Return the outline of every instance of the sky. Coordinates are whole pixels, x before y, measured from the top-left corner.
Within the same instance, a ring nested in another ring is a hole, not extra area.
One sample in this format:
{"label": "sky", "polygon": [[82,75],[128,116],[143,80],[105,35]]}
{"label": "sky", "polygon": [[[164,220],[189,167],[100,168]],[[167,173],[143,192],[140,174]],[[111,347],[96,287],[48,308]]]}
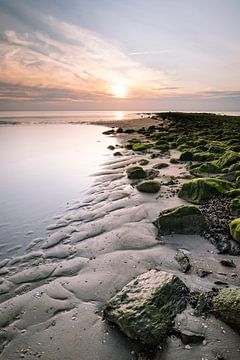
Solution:
{"label": "sky", "polygon": [[240,111],[240,27],[239,22],[240,0],[67,0],[0,0],[0,110],[180,110],[213,111]]}

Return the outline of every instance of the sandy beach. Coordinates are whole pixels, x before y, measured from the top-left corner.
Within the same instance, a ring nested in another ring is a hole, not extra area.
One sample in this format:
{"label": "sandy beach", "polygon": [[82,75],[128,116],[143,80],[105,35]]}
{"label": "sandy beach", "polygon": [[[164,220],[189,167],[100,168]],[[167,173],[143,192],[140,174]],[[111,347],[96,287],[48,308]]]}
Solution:
{"label": "sandy beach", "polygon": [[[114,137],[118,144],[112,152],[120,152],[121,156],[112,156],[112,160],[103,164],[102,171],[94,174],[95,182],[84,201],[77,203],[62,217],[48,227],[51,231],[49,236],[43,240],[36,239],[28,245],[25,255],[3,260],[0,265],[1,280],[0,285],[0,327],[0,360],[31,359],[57,360],[62,359],[106,360],[149,359],[161,360],[184,359],[217,359],[218,354],[222,354],[222,359],[236,360],[240,357],[239,336],[229,326],[212,316],[192,317],[192,308],[188,308],[175,320],[179,325],[204,334],[206,342],[187,347],[174,335],[168,338],[164,349],[151,354],[145,353],[139,343],[130,340],[115,326],[102,318],[102,306],[119,290],[138,275],[152,269],[163,270],[178,275],[191,290],[201,289],[206,292],[216,287],[216,282],[230,286],[239,286],[239,275],[232,277],[232,272],[239,274],[240,266],[239,257],[225,254],[223,258],[232,259],[236,265],[235,269],[225,267],[219,262],[223,257],[209,241],[198,235],[170,235],[159,238],[153,222],[161,211],[187,203],[176,195],[188,172],[184,163],[171,164],[169,159],[179,157],[180,152],[173,150],[161,153],[155,151],[135,152],[122,146],[134,135],[118,132]],[[151,169],[159,162],[169,164],[154,177],[163,184],[158,194],[148,194],[137,191],[133,181],[127,178],[126,169],[137,164],[144,159],[149,161],[144,170]],[[185,249],[191,260],[192,268],[190,273],[182,273],[174,257],[178,249]],[[150,119],[121,123],[121,127],[138,129],[144,126],[158,125],[160,120]],[[208,277],[200,277],[197,273],[198,268],[209,271]],[[134,137],[141,141],[145,136],[135,132]],[[173,176],[176,181],[167,183],[166,176]],[[152,153],[159,153],[156,157]]]}

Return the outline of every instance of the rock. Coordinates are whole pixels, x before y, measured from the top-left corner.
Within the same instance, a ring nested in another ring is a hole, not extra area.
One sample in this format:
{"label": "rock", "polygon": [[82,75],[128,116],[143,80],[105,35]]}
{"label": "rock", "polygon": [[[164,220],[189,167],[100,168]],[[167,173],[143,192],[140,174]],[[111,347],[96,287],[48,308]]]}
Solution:
{"label": "rock", "polygon": [[128,284],[118,293],[112,298],[108,302],[104,308],[104,317],[110,321],[116,323],[127,336],[132,339],[137,340],[151,348],[161,345],[172,330],[173,321],[176,315],[185,309],[187,302],[188,288],[176,275],[162,271],[152,270],[139,276]]}
{"label": "rock", "polygon": [[229,205],[229,207],[230,211],[233,216],[240,216],[240,197],[235,197],[237,198],[232,199]]}
{"label": "rock", "polygon": [[160,190],[161,186],[159,182],[157,181],[151,180],[147,180],[142,182],[137,185],[137,190],[141,192],[152,193],[156,193]]}
{"label": "rock", "polygon": [[225,194],[232,189],[232,185],[230,182],[219,179],[207,178],[201,178],[197,179],[194,179],[184,183],[179,193],[179,197],[190,202],[198,204],[210,199],[215,196],[221,194]]}
{"label": "rock", "polygon": [[198,298],[196,306],[194,310],[194,315],[196,316],[200,316],[204,314],[205,314],[208,303],[208,295],[206,293],[202,292],[200,292]]}
{"label": "rock", "polygon": [[138,143],[134,143],[132,146],[132,150],[135,151],[144,151],[148,149],[149,148],[149,144]]}
{"label": "rock", "polygon": [[161,235],[167,235],[172,233],[183,234],[200,234],[204,227],[205,222],[202,214],[198,207],[191,205],[185,206],[180,206],[160,213],[159,217],[153,224],[158,228]]}
{"label": "rock", "polygon": [[167,175],[163,175],[161,181],[163,185],[170,185],[174,183],[174,177],[172,176]]}
{"label": "rock", "polygon": [[239,170],[237,171],[229,172],[222,175],[221,178],[221,179],[226,180],[232,182],[236,181],[237,179],[240,175],[240,171]]}
{"label": "rock", "polygon": [[228,267],[235,268],[236,266],[232,259],[224,259],[219,262],[224,266]]}
{"label": "rock", "polygon": [[109,145],[108,148],[110,150],[114,150],[116,148],[112,145]]}
{"label": "rock", "polygon": [[227,167],[235,163],[239,162],[240,158],[240,153],[239,153],[232,151],[228,151],[224,153],[219,159],[215,161],[215,163],[218,167],[223,168]]}
{"label": "rock", "polygon": [[131,167],[127,169],[127,175],[129,179],[139,179],[146,178],[147,176],[147,174],[142,167],[134,166],[136,167]]}
{"label": "rock", "polygon": [[179,160],[182,161],[191,161],[193,157],[193,152],[191,151],[185,151],[180,155]]}
{"label": "rock", "polygon": [[240,333],[240,315],[239,317],[240,311],[240,288],[228,288],[226,289],[222,289],[216,297],[214,297],[213,302],[214,309],[219,315],[222,321],[226,323],[235,330]]}
{"label": "rock", "polygon": [[101,134],[107,135],[111,135],[115,133],[115,130],[113,129],[105,131]]}
{"label": "rock", "polygon": [[240,162],[236,163],[234,163],[234,164],[230,166],[228,170],[230,171],[228,172],[232,172],[235,171],[240,170]]}
{"label": "rock", "polygon": [[149,164],[149,160],[146,159],[142,159],[138,161],[139,165],[144,166],[144,165],[148,165]]}
{"label": "rock", "polygon": [[116,156],[123,156],[122,153],[117,151],[118,152],[114,152],[113,155]]}
{"label": "rock", "polygon": [[176,261],[178,262],[181,268],[181,271],[185,273],[189,271],[191,267],[190,260],[188,256],[181,251],[177,251],[176,255],[175,256]]}
{"label": "rock", "polygon": [[179,160],[175,158],[171,158],[170,161],[171,164],[178,164],[179,162]]}
{"label": "rock", "polygon": [[159,163],[157,164],[156,164],[152,167],[155,169],[161,169],[165,168],[169,166],[169,164],[165,163]]}
{"label": "rock", "polygon": [[218,166],[215,165],[215,164],[208,162],[205,163],[200,165],[201,166],[194,167],[194,169],[191,169],[190,172],[192,175],[200,177],[205,177],[209,175],[210,174],[216,174],[221,172],[221,171]]}
{"label": "rock", "polygon": [[196,272],[198,276],[202,278],[206,277],[212,273],[211,271],[208,271],[200,268],[199,270],[198,268]]}
{"label": "rock", "polygon": [[240,218],[238,218],[234,220],[229,223],[229,227],[231,235],[235,241],[236,241],[240,242]]}
{"label": "rock", "polygon": [[116,132],[117,133],[123,133],[124,132],[123,127],[122,129],[121,127],[117,129]]}
{"label": "rock", "polygon": [[194,344],[201,343],[204,341],[205,337],[204,335],[187,329],[186,329],[179,331],[178,334],[181,340],[184,345],[190,344]]}
{"label": "rock", "polygon": [[215,159],[215,155],[213,153],[205,152],[196,152],[198,153],[194,153],[192,159],[193,161],[197,161],[201,162],[206,161],[210,161]]}

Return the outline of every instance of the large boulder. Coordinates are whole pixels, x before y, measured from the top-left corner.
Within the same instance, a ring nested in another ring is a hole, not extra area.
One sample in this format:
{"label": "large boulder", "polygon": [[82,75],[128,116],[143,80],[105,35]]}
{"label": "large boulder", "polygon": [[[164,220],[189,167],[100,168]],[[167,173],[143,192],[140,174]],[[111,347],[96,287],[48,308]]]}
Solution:
{"label": "large boulder", "polygon": [[215,162],[218,167],[222,168],[229,167],[231,165],[240,161],[240,153],[232,151],[227,151]]}
{"label": "large boulder", "polygon": [[147,174],[142,167],[136,166],[132,167],[131,167],[127,169],[127,175],[129,179],[139,179],[146,178],[147,176]]}
{"label": "large boulder", "polygon": [[217,195],[222,194],[227,194],[232,188],[232,184],[229,182],[224,180],[212,178],[201,178],[197,179],[193,179],[186,183],[184,183],[178,195],[181,198],[193,203],[199,204]]}
{"label": "large boulder", "polygon": [[147,180],[142,182],[137,185],[137,190],[141,192],[150,193],[156,193],[160,190],[161,186],[159,182],[157,181],[151,180]]}
{"label": "large boulder", "polygon": [[240,218],[236,218],[238,219],[235,219],[229,223],[229,226],[230,232],[234,240],[240,242]]}
{"label": "large boulder", "polygon": [[154,224],[159,230],[159,235],[167,235],[172,233],[181,234],[200,234],[204,227],[205,222],[204,217],[200,210],[196,206],[190,205],[185,206],[181,206],[162,212],[154,223]]}
{"label": "large boulder", "polygon": [[119,292],[115,296],[109,300],[104,308],[104,317],[110,321],[116,323],[123,332],[131,339],[137,340],[151,348],[155,347],[162,344],[171,331],[173,325],[173,321],[176,315],[185,309],[187,302],[188,288],[176,275],[162,271],[152,270],[139,276],[128,284]]}
{"label": "large boulder", "polygon": [[240,315],[239,317],[240,311],[240,288],[225,288],[227,289],[222,289],[216,297],[214,297],[213,301],[213,305],[214,309],[219,315],[221,319],[235,330],[240,333]]}

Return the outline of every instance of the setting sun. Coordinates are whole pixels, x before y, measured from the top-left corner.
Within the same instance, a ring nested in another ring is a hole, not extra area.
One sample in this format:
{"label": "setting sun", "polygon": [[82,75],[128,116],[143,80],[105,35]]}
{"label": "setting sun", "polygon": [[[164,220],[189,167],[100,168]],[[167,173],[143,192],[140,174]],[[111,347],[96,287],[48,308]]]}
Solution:
{"label": "setting sun", "polygon": [[113,96],[117,98],[126,98],[128,93],[127,87],[124,84],[120,83],[115,83],[117,84],[113,84],[112,89],[111,88]]}

